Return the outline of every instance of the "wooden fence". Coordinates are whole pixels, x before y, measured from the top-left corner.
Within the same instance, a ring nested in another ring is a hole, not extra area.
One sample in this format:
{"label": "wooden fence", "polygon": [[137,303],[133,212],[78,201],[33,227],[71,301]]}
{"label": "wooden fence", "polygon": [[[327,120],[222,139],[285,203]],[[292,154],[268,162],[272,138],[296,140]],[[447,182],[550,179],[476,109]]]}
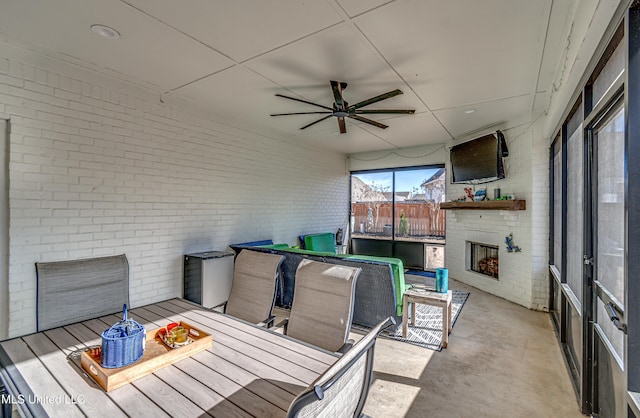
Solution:
{"label": "wooden fence", "polygon": [[[398,228],[400,224],[401,213],[405,214],[409,227],[408,237],[445,236],[446,215],[438,203],[416,202],[395,202],[395,234],[399,237]],[[391,236],[392,214],[392,202],[360,202],[352,204],[352,215],[354,219],[354,232],[361,232]]]}

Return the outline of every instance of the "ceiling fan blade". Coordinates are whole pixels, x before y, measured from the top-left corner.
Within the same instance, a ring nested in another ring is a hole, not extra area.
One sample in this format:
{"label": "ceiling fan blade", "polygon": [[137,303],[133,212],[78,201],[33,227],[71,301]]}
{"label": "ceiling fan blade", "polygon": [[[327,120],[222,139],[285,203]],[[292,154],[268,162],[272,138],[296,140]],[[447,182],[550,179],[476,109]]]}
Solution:
{"label": "ceiling fan blade", "polygon": [[414,114],[416,110],[412,109],[372,109],[368,110],[364,109],[356,109],[354,114]]}
{"label": "ceiling fan blade", "polygon": [[300,112],[286,113],[282,113],[272,114],[269,116],[274,116],[293,115],[314,114],[331,114],[334,112],[324,111],[319,111],[315,112]]}
{"label": "ceiling fan blade", "polygon": [[330,81],[333,93],[336,106],[338,111],[342,111],[345,107],[344,102],[342,95],[342,87],[344,83],[341,83],[337,81],[332,80]]}
{"label": "ceiling fan blade", "polygon": [[347,110],[355,109],[369,105],[395,96],[403,93],[401,90],[397,89],[396,90],[385,93],[371,98],[349,106]]}
{"label": "ceiling fan blade", "polygon": [[332,114],[330,114],[326,116],[315,121],[304,126],[300,128],[302,130],[307,128],[313,125],[331,117],[332,117]]}
{"label": "ceiling fan blade", "polygon": [[356,120],[367,123],[380,128],[385,129],[388,127],[388,126],[373,120],[355,115],[351,115],[347,116],[349,117]]}
{"label": "ceiling fan blade", "polygon": [[333,113],[333,109],[329,107],[311,102],[305,100],[279,94],[275,94],[275,96],[281,97],[300,102],[308,104],[315,106],[332,111]]}
{"label": "ceiling fan blade", "polygon": [[338,123],[340,131],[341,135],[342,134],[346,133],[346,128],[345,121],[344,117],[338,117]]}

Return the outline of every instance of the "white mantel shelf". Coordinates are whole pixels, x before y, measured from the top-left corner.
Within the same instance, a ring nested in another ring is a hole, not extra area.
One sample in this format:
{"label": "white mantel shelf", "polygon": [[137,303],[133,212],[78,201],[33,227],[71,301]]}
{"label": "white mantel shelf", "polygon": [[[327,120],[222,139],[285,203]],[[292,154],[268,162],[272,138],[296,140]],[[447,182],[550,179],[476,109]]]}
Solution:
{"label": "white mantel shelf", "polygon": [[469,202],[444,202],[440,204],[440,208],[449,210],[453,209],[462,210],[526,210],[526,200],[501,200],[493,201]]}

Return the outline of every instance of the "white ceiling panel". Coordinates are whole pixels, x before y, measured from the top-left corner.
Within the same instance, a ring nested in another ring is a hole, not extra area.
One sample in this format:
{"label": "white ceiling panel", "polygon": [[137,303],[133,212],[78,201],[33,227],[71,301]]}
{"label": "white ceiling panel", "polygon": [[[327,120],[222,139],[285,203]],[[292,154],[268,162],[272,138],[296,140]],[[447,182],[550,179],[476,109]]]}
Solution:
{"label": "white ceiling panel", "polygon": [[384,119],[384,123],[390,126],[385,130],[364,124],[360,125],[361,128],[379,137],[389,144],[390,147],[400,148],[431,144],[443,143],[452,139],[451,135],[447,132],[431,113],[420,114],[389,118]]}
{"label": "white ceiling panel", "polygon": [[339,134],[338,124],[335,118],[330,118],[300,132],[296,137],[306,141],[321,140],[323,146],[331,147],[337,151],[348,148],[353,152],[357,152],[358,147],[362,146],[368,149],[377,150],[401,148],[436,143],[443,143],[449,141],[451,137],[430,113],[391,117],[381,119],[388,126],[386,130],[347,118],[346,123],[347,134]]}
{"label": "white ceiling panel", "polygon": [[364,149],[369,149],[373,151],[380,150],[385,150],[391,148],[387,142],[381,139],[365,130],[361,129],[357,126],[347,124],[347,134],[339,134],[336,123],[334,119],[330,122],[324,121],[328,124],[336,127],[332,129],[319,131],[315,130],[305,131],[294,138],[311,146],[321,146],[326,149],[344,153],[357,153]]}
{"label": "white ceiling panel", "polygon": [[199,80],[174,91],[168,97],[169,101],[172,96],[186,99],[204,108],[207,113],[217,120],[227,124],[247,127],[252,126],[266,126],[273,124],[276,128],[295,131],[300,122],[286,117],[281,118],[283,122],[278,125],[268,114],[287,111],[286,105],[275,97],[278,87],[264,78],[241,66],[236,66],[232,68]]}
{"label": "white ceiling panel", "polygon": [[544,52],[541,63],[540,72],[537,84],[537,90],[549,90],[556,72],[563,61],[563,54],[568,44],[567,37],[571,30],[571,20],[574,10],[577,5],[575,2],[568,0],[557,0],[552,2],[552,8],[550,16],[550,20],[546,36]]}
{"label": "white ceiling panel", "polygon": [[435,110],[529,93],[535,84],[540,64],[537,58],[543,45],[546,28],[543,23],[549,16],[543,16],[549,0],[442,1],[438,0],[409,0],[394,3],[361,16],[355,20],[357,25],[376,46],[381,53],[423,99],[431,110]]}
{"label": "white ceiling panel", "polygon": [[[584,31],[599,11],[597,0],[589,0],[584,8],[581,0],[327,0],[319,1],[273,0],[256,1],[188,0],[22,0],[3,2],[0,12],[0,37],[26,50],[27,55],[44,54],[136,85],[164,98],[166,104],[177,107],[185,101],[225,125],[266,135],[347,153],[403,148],[444,142],[492,127],[517,126],[548,110],[553,82],[563,73],[568,34]],[[348,118],[347,133],[340,136],[334,116],[302,131],[301,127],[323,116],[319,114],[271,117],[271,113],[310,112],[321,108],[275,96],[276,92],[332,108],[334,101],[329,80],[349,83],[342,96],[350,105],[396,89],[405,93],[370,105],[367,109],[415,109],[416,115],[366,115],[390,126],[385,130]],[[120,40],[108,40],[90,32],[89,27],[99,22],[120,31]],[[471,107],[477,112],[465,114]]]}
{"label": "white ceiling panel", "polygon": [[[156,85],[161,91],[173,88],[232,65],[231,61],[201,44],[118,1],[110,0],[22,0],[3,3],[0,15],[0,30],[48,49],[121,74],[125,78],[148,84]],[[90,31],[92,24],[104,24],[120,32],[120,39],[114,40],[103,38]]]}
{"label": "white ceiling panel", "polygon": [[325,1],[269,0],[252,0],[216,1],[186,0],[177,2],[172,0],[124,0],[127,2],[223,53],[239,62],[271,50],[340,22],[342,18],[330,3]]}
{"label": "white ceiling panel", "polygon": [[[387,65],[352,27],[346,24],[342,24],[328,30],[321,32],[249,61],[244,65],[289,90],[280,92],[285,95],[296,94],[307,100],[331,107],[334,100],[330,85],[330,79],[349,83],[342,96],[351,104],[400,88],[405,94],[372,105],[367,108],[407,108],[422,111],[426,109],[412,91],[406,87],[401,78]],[[300,106],[294,106],[291,111],[305,111],[296,109]]]}
{"label": "white ceiling panel", "polygon": [[508,123],[513,120],[522,123],[522,117],[525,116],[530,120],[532,103],[532,95],[525,95],[523,96],[499,100],[473,105],[474,112],[470,114],[465,113],[466,108],[457,108],[441,110],[434,112],[435,116],[440,120],[448,131],[453,135],[454,139],[462,137],[472,132],[494,126],[498,129],[505,129],[505,126],[512,126]]}
{"label": "white ceiling panel", "polygon": [[551,96],[551,91],[544,91],[546,92],[536,93],[535,95],[533,109],[533,116],[539,115],[541,113],[546,109],[547,109],[550,102]]}
{"label": "white ceiling panel", "polygon": [[355,17],[356,16],[385,4],[391,3],[396,0],[337,0],[337,1],[345,12],[351,17]]}

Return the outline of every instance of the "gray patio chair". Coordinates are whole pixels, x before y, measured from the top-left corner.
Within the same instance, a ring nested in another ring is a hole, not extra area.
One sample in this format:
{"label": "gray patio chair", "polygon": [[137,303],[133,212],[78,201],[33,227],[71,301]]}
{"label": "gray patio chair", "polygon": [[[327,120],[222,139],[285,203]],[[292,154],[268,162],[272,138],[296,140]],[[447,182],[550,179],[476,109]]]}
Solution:
{"label": "gray patio chair", "polygon": [[295,398],[288,409],[287,418],[306,418],[361,417],[370,386],[372,374],[375,342],[379,333],[388,326],[395,323],[394,319],[390,317],[377,325],[337,361],[302,393]]}
{"label": "gray patio chair", "polygon": [[275,318],[272,314],[276,296],[276,288],[278,271],[283,260],[283,256],[246,250],[242,250],[235,259],[233,283],[228,300],[223,304],[225,313],[252,323],[271,326]]}
{"label": "gray patio chair", "polygon": [[122,311],[122,306],[129,303],[129,268],[126,255],[119,255],[95,258],[53,262],[36,262],[37,288],[37,330],[41,331]]}
{"label": "gray patio chair", "polygon": [[356,280],[361,272],[360,268],[332,264],[305,259],[301,261],[296,271],[294,295],[289,318],[285,326],[285,334],[289,336],[306,342],[333,352],[344,351],[349,347],[348,338],[352,320]]}
{"label": "gray patio chair", "polygon": [[10,418],[12,414],[12,406],[9,396],[9,392],[5,388],[3,381],[0,378],[0,418]]}

